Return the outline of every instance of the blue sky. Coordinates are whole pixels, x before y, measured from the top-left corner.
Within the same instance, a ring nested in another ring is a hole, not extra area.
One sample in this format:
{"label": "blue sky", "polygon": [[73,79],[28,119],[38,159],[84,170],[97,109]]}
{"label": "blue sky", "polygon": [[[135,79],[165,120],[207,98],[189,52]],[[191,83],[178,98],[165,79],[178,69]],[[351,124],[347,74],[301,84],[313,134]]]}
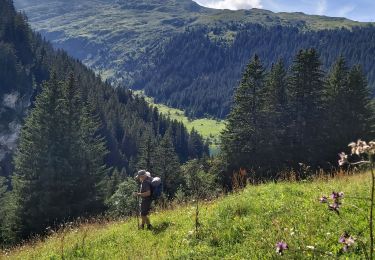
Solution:
{"label": "blue sky", "polygon": [[358,21],[370,21],[375,22],[375,0],[193,0],[201,5],[213,8],[222,9],[230,9],[234,10],[241,9],[260,8],[270,10],[276,12],[302,12],[310,14],[324,15],[338,17],[344,17]]}

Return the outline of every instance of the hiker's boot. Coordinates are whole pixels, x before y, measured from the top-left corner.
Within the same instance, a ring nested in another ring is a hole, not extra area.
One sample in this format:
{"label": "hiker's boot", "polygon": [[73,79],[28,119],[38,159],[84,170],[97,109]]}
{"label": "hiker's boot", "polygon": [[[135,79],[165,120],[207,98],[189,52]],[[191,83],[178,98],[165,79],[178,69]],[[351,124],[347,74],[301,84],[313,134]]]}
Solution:
{"label": "hiker's boot", "polygon": [[150,224],[147,225],[147,230],[151,230],[152,229],[152,225]]}

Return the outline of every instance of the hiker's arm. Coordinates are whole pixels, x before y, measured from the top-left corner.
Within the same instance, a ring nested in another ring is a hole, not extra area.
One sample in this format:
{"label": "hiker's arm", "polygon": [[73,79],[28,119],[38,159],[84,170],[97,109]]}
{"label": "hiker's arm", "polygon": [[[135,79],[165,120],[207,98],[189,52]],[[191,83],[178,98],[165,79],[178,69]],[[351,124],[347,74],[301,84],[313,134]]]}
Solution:
{"label": "hiker's arm", "polygon": [[142,197],[147,197],[151,196],[151,191],[150,190],[142,193],[138,193],[137,191],[136,195]]}

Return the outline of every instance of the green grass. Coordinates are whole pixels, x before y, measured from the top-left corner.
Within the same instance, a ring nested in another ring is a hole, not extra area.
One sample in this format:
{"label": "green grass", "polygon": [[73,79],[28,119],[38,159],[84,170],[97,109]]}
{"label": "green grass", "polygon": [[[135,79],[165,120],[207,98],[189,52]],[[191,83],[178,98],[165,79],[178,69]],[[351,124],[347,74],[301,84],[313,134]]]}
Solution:
{"label": "green grass", "polygon": [[190,119],[185,115],[183,110],[172,108],[167,106],[163,104],[159,104],[155,103],[153,98],[144,95],[143,91],[134,91],[135,94],[143,96],[148,103],[152,106],[157,107],[160,112],[165,115],[170,117],[172,120],[176,120],[183,123],[187,128],[190,132],[193,128],[196,130],[205,138],[203,139],[209,139],[211,143],[210,148],[212,154],[216,154],[218,152],[219,142],[220,133],[225,129],[225,120],[218,120],[206,118],[198,119]]}
{"label": "green grass", "polygon": [[[43,241],[18,248],[8,254],[8,259],[61,259],[63,255],[65,259],[273,259],[335,259],[361,259],[362,255],[357,242],[361,239],[367,244],[367,206],[369,202],[360,198],[369,198],[370,174],[360,174],[355,176],[346,176],[328,181],[324,180],[296,183],[271,183],[258,186],[250,186],[242,191],[203,205],[200,212],[201,229],[196,239],[194,231],[194,209],[191,205],[181,206],[169,211],[156,212],[151,215],[151,220],[156,229],[152,231],[137,231],[135,218],[122,222],[115,222],[104,225],[96,224],[87,225],[64,233],[60,232]],[[327,205],[317,202],[319,197],[324,194],[329,195],[333,190],[346,192],[339,216],[327,209]],[[347,254],[342,254],[338,239],[345,230],[358,238],[355,245]],[[287,242],[290,248],[283,257],[275,254],[275,243],[282,240]],[[312,245],[315,249],[309,249]]]}

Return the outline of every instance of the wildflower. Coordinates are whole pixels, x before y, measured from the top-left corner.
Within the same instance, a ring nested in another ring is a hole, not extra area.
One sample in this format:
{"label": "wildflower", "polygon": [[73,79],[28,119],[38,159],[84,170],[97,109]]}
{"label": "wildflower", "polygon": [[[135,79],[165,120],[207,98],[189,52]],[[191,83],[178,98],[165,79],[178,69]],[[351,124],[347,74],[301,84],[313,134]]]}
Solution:
{"label": "wildflower", "polygon": [[338,202],[337,204],[336,202],[332,204],[329,204],[329,210],[331,210],[335,212],[339,215],[339,210],[340,206]]}
{"label": "wildflower", "polygon": [[320,203],[327,203],[328,202],[328,198],[325,196],[323,196],[319,199]]}
{"label": "wildflower", "polygon": [[339,166],[342,166],[348,163],[348,155],[347,155],[343,152],[339,154],[340,158],[340,160],[338,162]]}
{"label": "wildflower", "polygon": [[344,244],[343,248],[341,249],[345,252],[347,252],[351,246],[355,243],[355,238],[351,236],[346,232],[344,234],[343,233],[339,239],[339,243]]}
{"label": "wildflower", "polygon": [[360,155],[365,153],[370,154],[375,154],[375,142],[373,141],[369,142],[369,144],[368,145],[365,141],[359,140],[358,139],[357,143],[352,142],[347,146],[351,147],[351,153],[353,154]]}
{"label": "wildflower", "polygon": [[277,253],[281,255],[283,254],[283,251],[288,249],[288,247],[287,243],[286,243],[282,241],[280,243],[279,241],[276,245],[276,253]]}
{"label": "wildflower", "polygon": [[343,197],[344,193],[342,192],[334,192],[334,190],[330,196],[333,200],[337,201],[339,199]]}

